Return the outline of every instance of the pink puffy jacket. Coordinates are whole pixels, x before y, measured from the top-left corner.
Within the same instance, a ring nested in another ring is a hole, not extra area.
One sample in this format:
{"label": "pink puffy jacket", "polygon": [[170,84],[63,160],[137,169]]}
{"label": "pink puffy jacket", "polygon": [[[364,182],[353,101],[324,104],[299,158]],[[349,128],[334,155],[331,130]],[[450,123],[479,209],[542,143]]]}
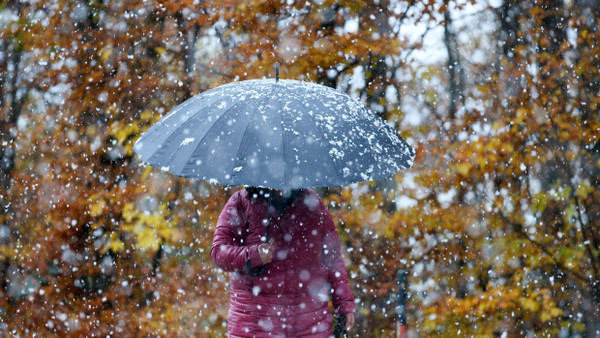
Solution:
{"label": "pink puffy jacket", "polygon": [[231,293],[228,320],[228,333],[230,337],[330,337],[332,332],[332,316],[328,306],[330,298],[337,314],[355,312],[354,300],[348,285],[347,273],[341,254],[339,237],[329,212],[314,190],[307,189],[291,204],[281,218],[275,209],[271,207],[271,228],[270,233],[275,249],[273,260],[261,276],[253,277],[245,273],[246,262],[249,258],[253,269],[262,265],[257,249],[266,230],[264,221],[267,217],[267,201],[260,199],[250,199],[245,189],[234,193],[219,216],[211,250],[211,258],[220,268],[230,272]]}

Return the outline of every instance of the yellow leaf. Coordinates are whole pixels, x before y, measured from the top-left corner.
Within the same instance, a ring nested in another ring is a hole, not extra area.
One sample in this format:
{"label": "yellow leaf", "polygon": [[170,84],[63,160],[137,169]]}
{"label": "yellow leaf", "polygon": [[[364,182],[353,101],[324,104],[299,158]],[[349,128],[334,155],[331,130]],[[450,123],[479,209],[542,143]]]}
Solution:
{"label": "yellow leaf", "polygon": [[170,227],[166,226],[161,226],[158,230],[158,234],[161,237],[169,240],[173,238],[174,233],[174,229]]}
{"label": "yellow leaf", "polygon": [[521,107],[517,109],[517,115],[514,122],[517,125],[521,124],[525,119],[528,114],[527,109]]}
{"label": "yellow leaf", "polygon": [[93,217],[98,216],[103,213],[104,208],[106,205],[106,201],[103,199],[101,199],[93,203],[89,206],[90,211],[90,215]]}
{"label": "yellow leaf", "polygon": [[493,129],[497,131],[498,130],[502,128],[503,127],[504,127],[503,123],[502,123],[499,121],[495,121],[492,126]]}
{"label": "yellow leaf", "polygon": [[109,46],[107,46],[100,51],[100,54],[102,61],[106,61],[113,55],[113,51],[111,47]]}
{"label": "yellow leaf", "polygon": [[563,313],[562,309],[561,309],[557,307],[553,307],[555,308],[550,309],[550,313],[553,317],[557,317],[562,315]]}
{"label": "yellow leaf", "polygon": [[124,145],[125,141],[129,140],[130,136],[139,134],[140,130],[138,125],[136,124],[138,123],[131,123],[121,127],[117,127],[117,129],[112,132],[112,135],[116,138],[119,145]]}
{"label": "yellow leaf", "polygon": [[143,250],[157,250],[162,242],[167,241],[173,241],[180,237],[179,232],[173,228],[171,222],[164,217],[167,212],[166,203],[162,204],[157,211],[151,214],[137,212],[131,203],[124,205],[122,218],[127,222],[120,227],[122,231],[130,232],[136,236],[137,242],[136,247]]}
{"label": "yellow leaf", "polygon": [[571,219],[575,216],[576,212],[576,210],[575,205],[571,204],[570,203],[563,211],[563,219],[566,223],[570,224],[571,223]]}
{"label": "yellow leaf", "polygon": [[108,241],[103,247],[101,251],[103,253],[108,252],[106,251],[110,250],[114,253],[116,253],[124,249],[124,244],[118,237],[116,233],[112,232],[109,237]]}
{"label": "yellow leaf", "polygon": [[577,197],[581,199],[586,199],[589,194],[590,193],[594,191],[594,189],[590,184],[588,180],[585,180],[577,186],[576,193]]}
{"label": "yellow leaf", "polygon": [[142,249],[146,249],[157,250],[161,241],[160,237],[155,230],[147,227],[142,226],[140,227],[136,227],[136,232],[138,245],[137,246]]}
{"label": "yellow leaf", "polygon": [[514,148],[512,144],[508,143],[504,143],[502,146],[502,148],[503,152],[508,153],[512,153],[514,150]]}
{"label": "yellow leaf", "polygon": [[150,166],[146,166],[146,167],[141,177],[141,181],[145,181],[152,170],[152,167]]}
{"label": "yellow leaf", "polygon": [[133,209],[133,204],[131,203],[126,203],[124,207],[122,213],[122,218],[127,222],[131,222],[135,216],[136,213],[135,212]]}
{"label": "yellow leaf", "polygon": [[154,115],[151,110],[145,109],[140,115],[141,120],[144,121],[149,121],[154,122],[153,119]]}
{"label": "yellow leaf", "polygon": [[524,309],[528,311],[535,312],[539,310],[540,304],[536,301],[534,299],[528,298],[523,298],[519,300]]}
{"label": "yellow leaf", "polygon": [[457,164],[457,169],[461,175],[466,176],[468,176],[469,172],[472,167],[471,163],[467,162],[463,162],[465,163],[461,163]]}
{"label": "yellow leaf", "polygon": [[562,315],[563,311],[559,308],[555,306],[545,311],[540,314],[540,319],[544,322],[546,322],[558,317]]}

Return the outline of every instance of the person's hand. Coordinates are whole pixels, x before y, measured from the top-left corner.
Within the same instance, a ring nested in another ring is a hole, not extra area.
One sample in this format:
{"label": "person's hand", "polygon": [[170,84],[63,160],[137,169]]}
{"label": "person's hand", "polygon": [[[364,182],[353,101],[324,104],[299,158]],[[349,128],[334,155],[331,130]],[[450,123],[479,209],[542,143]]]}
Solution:
{"label": "person's hand", "polygon": [[268,243],[263,243],[258,246],[258,250],[259,256],[263,265],[271,262],[274,254],[274,247],[271,241]]}
{"label": "person's hand", "polygon": [[355,317],[354,313],[346,313],[346,328],[345,326],[346,331],[348,331],[354,326],[355,322]]}

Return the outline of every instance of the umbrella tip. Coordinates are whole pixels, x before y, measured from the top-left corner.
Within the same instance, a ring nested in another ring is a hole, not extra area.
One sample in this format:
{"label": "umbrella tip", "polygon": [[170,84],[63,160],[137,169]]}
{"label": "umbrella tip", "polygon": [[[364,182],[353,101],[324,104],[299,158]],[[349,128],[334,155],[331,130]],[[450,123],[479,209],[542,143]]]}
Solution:
{"label": "umbrella tip", "polygon": [[276,81],[277,83],[279,80],[279,62],[276,62],[275,65]]}

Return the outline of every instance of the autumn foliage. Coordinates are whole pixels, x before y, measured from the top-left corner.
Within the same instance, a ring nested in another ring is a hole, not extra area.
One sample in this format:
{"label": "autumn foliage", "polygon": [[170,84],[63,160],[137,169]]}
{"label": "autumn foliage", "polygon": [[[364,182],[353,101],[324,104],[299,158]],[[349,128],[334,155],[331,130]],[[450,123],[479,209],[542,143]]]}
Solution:
{"label": "autumn foliage", "polygon": [[[398,269],[409,270],[409,326],[421,336],[506,335],[515,336],[599,335],[600,309],[600,21],[598,1],[501,0],[496,8],[479,1],[251,1],[102,1],[2,1],[0,10],[0,333],[10,336],[92,336],[223,336],[225,332],[229,277],[213,265],[208,254],[217,215],[234,189],[177,177],[143,165],[130,148],[139,135],[173,107],[200,92],[231,81],[274,76],[274,62],[281,62],[281,77],[321,83],[351,93],[392,124],[417,150],[416,166],[386,181],[320,190],[339,228],[358,309],[356,335],[391,337],[395,331],[395,276]],[[425,44],[428,30],[439,29],[442,60],[428,63],[416,56]],[[479,8],[472,16],[486,25],[462,27],[459,18],[468,8]],[[411,37],[403,33],[408,25],[430,27]]]}

